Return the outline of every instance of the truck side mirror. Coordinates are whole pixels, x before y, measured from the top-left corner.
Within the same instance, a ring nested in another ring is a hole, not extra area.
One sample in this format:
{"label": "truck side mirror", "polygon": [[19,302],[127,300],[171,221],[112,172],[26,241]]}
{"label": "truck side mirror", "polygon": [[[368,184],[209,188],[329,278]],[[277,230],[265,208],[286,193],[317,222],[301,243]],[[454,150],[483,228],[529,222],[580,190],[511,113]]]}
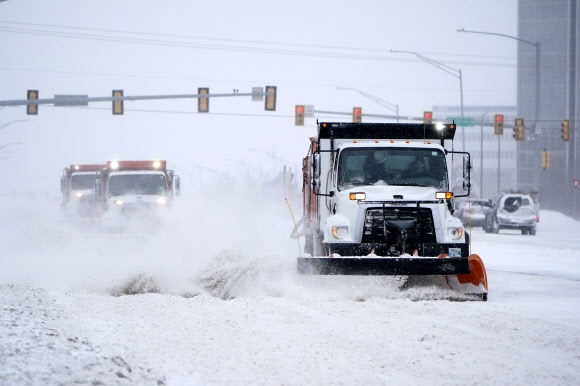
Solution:
{"label": "truck side mirror", "polygon": [[321,170],[320,165],[320,154],[318,153],[314,154],[313,155],[312,163],[314,175],[316,177],[320,177]]}
{"label": "truck side mirror", "polygon": [[463,175],[464,179],[469,179],[470,177],[470,170],[471,168],[469,156],[468,157],[467,155],[463,157]]}
{"label": "truck side mirror", "polygon": [[179,196],[180,194],[180,177],[176,175],[175,177],[174,175],[174,185],[175,195]]}

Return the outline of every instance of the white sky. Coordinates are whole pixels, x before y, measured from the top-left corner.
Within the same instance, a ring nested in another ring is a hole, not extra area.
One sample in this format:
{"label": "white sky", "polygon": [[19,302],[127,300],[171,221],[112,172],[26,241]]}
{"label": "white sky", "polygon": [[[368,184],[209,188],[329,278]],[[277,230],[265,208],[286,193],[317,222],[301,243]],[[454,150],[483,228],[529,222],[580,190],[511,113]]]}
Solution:
{"label": "white sky", "polygon": [[[26,89],[39,89],[40,98],[51,98],[58,93],[110,97],[112,89],[123,89],[126,95],[195,94],[198,87],[209,87],[212,93],[249,92],[253,86],[278,86],[277,112],[265,112],[263,102],[254,102],[248,97],[210,99],[210,114],[198,115],[196,100],[126,101],[124,116],[112,116],[110,102],[94,103],[87,108],[58,108],[41,104],[38,116],[26,116],[24,106],[0,109],[0,126],[13,121],[0,132],[0,144],[24,142],[4,149],[12,152],[0,154],[0,171],[11,183],[0,188],[0,192],[15,190],[58,190],[58,179],[63,168],[73,162],[95,163],[110,159],[163,158],[179,173],[197,182],[200,166],[213,169],[212,175],[242,173],[255,169],[276,170],[267,152],[298,166],[308,147],[308,137],[315,133],[315,118],[307,118],[306,127],[294,127],[294,104],[313,104],[316,110],[350,112],[353,106],[363,106],[363,113],[390,114],[394,112],[353,91],[337,90],[338,86],[357,89],[398,107],[401,115],[417,116],[436,105],[460,105],[459,79],[409,54],[394,54],[390,50],[414,51],[462,72],[464,105],[513,105],[516,101],[516,41],[490,36],[455,32],[460,28],[517,35],[517,1],[380,1],[299,1],[285,2],[259,1],[120,1],[104,0],[99,2],[11,0],[0,3],[0,44],[2,51],[0,100],[26,99]],[[350,116],[318,115],[321,120],[350,121]]]}

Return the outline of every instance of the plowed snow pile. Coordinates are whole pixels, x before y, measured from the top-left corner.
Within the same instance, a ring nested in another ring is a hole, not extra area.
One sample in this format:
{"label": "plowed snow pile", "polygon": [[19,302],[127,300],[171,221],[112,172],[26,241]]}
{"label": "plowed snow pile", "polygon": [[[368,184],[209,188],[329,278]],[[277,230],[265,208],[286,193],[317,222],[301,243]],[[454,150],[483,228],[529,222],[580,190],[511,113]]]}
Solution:
{"label": "plowed snow pile", "polygon": [[430,278],[414,279],[410,281],[402,277],[342,277],[300,276],[296,274],[297,242],[288,238],[292,228],[291,216],[284,202],[270,203],[259,209],[251,208],[235,203],[227,203],[236,208],[235,215],[223,204],[213,207],[184,199],[168,213],[159,229],[130,228],[122,233],[110,232],[78,220],[65,219],[56,207],[32,207],[24,205],[7,208],[4,221],[13,225],[8,230],[11,241],[5,253],[18,256],[8,272],[11,282],[58,289],[74,289],[108,293],[114,296],[152,292],[189,296],[204,293],[223,299],[229,299],[241,296],[267,296],[314,297],[328,299],[353,299],[362,300],[376,296],[389,298],[438,299],[456,296],[442,280]]}

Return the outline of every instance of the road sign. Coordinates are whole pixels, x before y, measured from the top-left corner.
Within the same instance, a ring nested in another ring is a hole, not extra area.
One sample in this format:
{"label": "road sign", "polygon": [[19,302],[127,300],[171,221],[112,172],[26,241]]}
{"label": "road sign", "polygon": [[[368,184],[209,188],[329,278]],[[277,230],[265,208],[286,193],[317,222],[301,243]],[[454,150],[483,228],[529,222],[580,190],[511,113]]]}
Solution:
{"label": "road sign", "polygon": [[261,87],[252,87],[252,101],[263,101],[263,88]]}
{"label": "road sign", "polygon": [[88,95],[54,95],[54,106],[88,106]]}
{"label": "road sign", "polygon": [[450,124],[453,120],[457,126],[464,126],[473,127],[475,124],[475,119],[472,117],[467,117],[463,116],[465,117],[446,117],[446,122],[447,120]]}

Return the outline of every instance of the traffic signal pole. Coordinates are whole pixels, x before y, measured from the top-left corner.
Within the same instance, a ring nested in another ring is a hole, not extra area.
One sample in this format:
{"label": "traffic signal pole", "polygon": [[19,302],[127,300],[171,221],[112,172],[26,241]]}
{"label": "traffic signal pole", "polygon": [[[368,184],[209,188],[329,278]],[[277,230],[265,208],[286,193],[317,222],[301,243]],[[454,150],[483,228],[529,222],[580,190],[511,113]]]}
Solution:
{"label": "traffic signal pole", "polygon": [[[263,101],[263,97],[276,97],[276,90],[274,86],[267,86],[268,92],[264,92],[261,87],[255,87],[250,93],[241,93],[236,91],[231,93],[221,93],[211,94],[207,93],[189,94],[153,95],[131,96],[90,97],[87,95],[55,95],[54,98],[14,100],[10,100],[0,101],[0,107],[5,106],[34,106],[51,104],[55,106],[86,106],[91,102],[107,102],[149,100],[174,99],[216,98],[217,97],[244,97],[251,96],[253,101]],[[268,111],[275,109],[275,102],[265,106]],[[118,95],[122,94],[122,90],[116,90]],[[38,90],[33,90],[36,94],[38,97]]]}

